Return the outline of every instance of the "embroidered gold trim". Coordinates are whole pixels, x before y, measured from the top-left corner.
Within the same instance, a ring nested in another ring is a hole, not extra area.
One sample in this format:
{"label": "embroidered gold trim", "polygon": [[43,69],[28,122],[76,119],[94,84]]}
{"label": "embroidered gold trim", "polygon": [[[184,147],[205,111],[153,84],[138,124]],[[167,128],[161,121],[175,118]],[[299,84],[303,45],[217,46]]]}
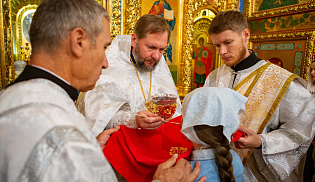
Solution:
{"label": "embroidered gold trim", "polygon": [[272,106],[265,119],[258,132],[258,134],[261,134],[263,130],[271,118],[276,109],[280,103],[290,84],[295,78],[298,78],[298,76],[294,74],[292,74],[286,81],[277,97]]}
{"label": "embroidered gold trim", "polygon": [[[257,69],[244,79],[232,89],[236,91],[237,91],[237,90],[250,80],[252,77],[256,75],[255,79],[253,80],[256,81],[256,82],[252,82],[253,85],[251,89],[249,90],[251,91],[254,85],[255,85],[258,79],[266,68],[271,64],[269,61],[268,63],[264,65]],[[259,77],[256,76],[259,74]],[[248,95],[245,97],[248,97],[249,93]],[[248,89],[246,92],[247,94]]]}
{"label": "embroidered gold trim", "polygon": [[[280,103],[290,84],[297,76],[287,71],[275,66],[269,62],[257,69],[252,73],[240,82],[233,90],[235,90],[249,98],[246,104],[246,108],[252,108],[246,110],[241,117],[241,122],[245,127],[249,127],[254,130],[257,134],[261,134],[263,130],[269,121],[271,117]],[[243,160],[244,166],[252,154],[253,149],[244,149],[238,152]],[[274,94],[270,92],[270,88],[275,90]],[[255,92],[251,92],[254,88]],[[263,102],[267,99],[267,102]]]}

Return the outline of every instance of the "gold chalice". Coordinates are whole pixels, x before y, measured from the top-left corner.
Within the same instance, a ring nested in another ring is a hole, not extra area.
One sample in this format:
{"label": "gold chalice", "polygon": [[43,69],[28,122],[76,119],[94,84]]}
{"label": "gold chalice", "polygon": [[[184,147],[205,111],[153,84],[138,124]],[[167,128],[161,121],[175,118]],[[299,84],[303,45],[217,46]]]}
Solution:
{"label": "gold chalice", "polygon": [[171,94],[157,94],[153,96],[152,96],[150,100],[150,103],[148,109],[151,112],[155,114],[157,114],[165,119],[167,119],[174,115],[175,112],[177,107],[177,101],[176,103],[177,98],[175,95]]}

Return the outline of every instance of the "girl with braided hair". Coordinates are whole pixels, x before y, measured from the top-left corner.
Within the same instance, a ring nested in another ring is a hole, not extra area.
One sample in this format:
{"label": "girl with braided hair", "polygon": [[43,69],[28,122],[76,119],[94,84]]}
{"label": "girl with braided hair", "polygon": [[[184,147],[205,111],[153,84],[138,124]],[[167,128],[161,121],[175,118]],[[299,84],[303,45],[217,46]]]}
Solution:
{"label": "girl with braided hair", "polygon": [[228,88],[208,87],[203,87],[194,90],[186,96],[183,102],[183,110],[182,133],[194,144],[194,151],[192,152],[190,164],[193,166],[198,161],[200,161],[201,167],[200,173],[198,178],[196,181],[200,179],[201,176],[206,176],[208,180],[212,181],[233,182],[243,182],[244,180],[243,165],[241,159],[235,151],[231,150],[231,146],[230,144],[232,135],[236,132],[240,122],[240,115],[245,109],[245,105],[247,98],[233,90]]}

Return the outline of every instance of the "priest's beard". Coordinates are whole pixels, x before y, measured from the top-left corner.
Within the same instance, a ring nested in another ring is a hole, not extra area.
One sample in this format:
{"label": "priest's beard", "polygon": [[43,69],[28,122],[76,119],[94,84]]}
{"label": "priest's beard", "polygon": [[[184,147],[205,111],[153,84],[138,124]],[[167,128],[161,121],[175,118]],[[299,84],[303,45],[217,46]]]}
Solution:
{"label": "priest's beard", "polygon": [[246,54],[246,50],[247,52],[248,50],[246,46],[243,46],[243,44],[241,44],[239,52],[239,55],[237,57],[238,62],[237,63],[235,66],[241,62],[242,61],[243,61]]}
{"label": "priest's beard", "polygon": [[[135,51],[134,56],[133,54],[136,64],[136,66],[139,72],[149,72],[154,70],[159,62],[160,61],[152,58],[148,59],[144,58],[141,56],[141,52],[138,43],[135,48]],[[155,62],[153,66],[149,66],[145,65],[144,61],[149,61],[153,62],[153,61]]]}

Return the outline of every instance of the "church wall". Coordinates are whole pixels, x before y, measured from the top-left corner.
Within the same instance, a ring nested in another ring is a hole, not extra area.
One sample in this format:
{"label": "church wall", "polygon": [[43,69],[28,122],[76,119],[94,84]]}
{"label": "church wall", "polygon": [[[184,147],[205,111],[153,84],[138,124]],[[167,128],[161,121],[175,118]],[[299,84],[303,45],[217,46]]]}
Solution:
{"label": "church wall", "polygon": [[315,4],[314,0],[290,0],[286,1],[280,0],[255,0],[250,2],[246,2],[245,14],[246,14],[248,18],[249,28],[251,32],[250,47],[258,56],[260,58],[268,60],[271,59],[276,59],[281,61],[284,68],[292,72],[305,79],[307,78],[310,62],[314,57],[314,47],[315,25]]}

